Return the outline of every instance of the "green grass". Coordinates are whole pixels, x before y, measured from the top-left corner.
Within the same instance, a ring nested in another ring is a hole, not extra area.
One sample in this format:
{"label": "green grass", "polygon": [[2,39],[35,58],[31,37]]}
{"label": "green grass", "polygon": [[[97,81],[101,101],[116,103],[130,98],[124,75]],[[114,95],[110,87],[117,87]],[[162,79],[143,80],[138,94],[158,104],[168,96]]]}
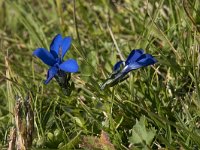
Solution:
{"label": "green grass", "polygon": [[[48,149],[52,148],[69,149],[112,149],[159,149],[200,149],[200,52],[200,0],[162,0],[158,1],[152,0],[143,1],[139,0],[101,0],[97,1],[65,0],[30,1],[20,0],[13,1],[1,0],[0,5],[0,128],[0,149],[6,148],[8,144],[9,132],[14,123],[13,110],[17,96],[23,99],[30,95],[35,118],[35,130],[32,148]],[[46,77],[47,67],[38,59],[32,56],[32,52],[39,47],[49,48],[50,43],[54,36],[59,33],[65,36],[72,36],[73,44],[65,58],[76,58],[80,66],[80,72],[72,75],[72,80],[75,84],[75,88],[70,97],[65,96],[54,79],[47,85],[42,84]],[[132,49],[141,48],[153,55],[159,61],[155,65],[130,72],[130,78],[114,87],[101,91],[99,87],[112,71],[112,67],[120,57],[126,58]],[[105,135],[101,133],[103,129]]]}

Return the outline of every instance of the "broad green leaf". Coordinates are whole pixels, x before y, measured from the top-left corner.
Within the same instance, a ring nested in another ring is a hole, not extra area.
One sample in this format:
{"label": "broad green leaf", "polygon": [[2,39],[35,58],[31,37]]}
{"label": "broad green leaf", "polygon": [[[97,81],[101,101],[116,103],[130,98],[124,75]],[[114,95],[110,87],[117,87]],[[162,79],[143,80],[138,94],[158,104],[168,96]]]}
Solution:
{"label": "broad green leaf", "polygon": [[155,136],[156,132],[155,128],[151,127],[152,128],[147,128],[146,125],[146,120],[144,116],[142,116],[139,121],[137,120],[136,119],[136,123],[133,127],[131,131],[132,133],[131,137],[129,137],[129,141],[131,145],[139,145],[143,148],[145,148],[149,147],[152,141]]}

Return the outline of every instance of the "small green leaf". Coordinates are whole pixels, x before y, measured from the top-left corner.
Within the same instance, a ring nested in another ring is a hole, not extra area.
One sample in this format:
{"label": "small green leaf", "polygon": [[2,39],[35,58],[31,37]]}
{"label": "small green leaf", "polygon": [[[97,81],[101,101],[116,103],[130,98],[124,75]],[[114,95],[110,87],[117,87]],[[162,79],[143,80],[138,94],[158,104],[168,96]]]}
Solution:
{"label": "small green leaf", "polygon": [[145,117],[143,115],[138,122],[138,120],[136,120],[136,124],[133,127],[131,131],[132,131],[132,135],[133,136],[129,137],[129,141],[131,145],[136,145],[136,144],[141,146],[143,148],[147,148],[148,145],[149,147],[156,133],[155,127],[154,129],[153,127],[148,129],[145,125],[146,121]]}
{"label": "small green leaf", "polygon": [[80,118],[76,117],[73,117],[74,120],[77,124],[78,125],[81,127],[84,127],[84,123],[82,122]]}

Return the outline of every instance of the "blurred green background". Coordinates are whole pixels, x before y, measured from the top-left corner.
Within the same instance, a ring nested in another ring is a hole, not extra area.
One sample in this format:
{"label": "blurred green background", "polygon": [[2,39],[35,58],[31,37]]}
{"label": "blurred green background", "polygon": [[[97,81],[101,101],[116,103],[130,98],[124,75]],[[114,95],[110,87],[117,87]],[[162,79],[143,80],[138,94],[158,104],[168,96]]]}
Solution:
{"label": "blurred green background", "polygon": [[[200,85],[199,74],[200,56],[199,52],[200,48],[200,0],[194,0],[98,0],[44,0],[0,0],[0,128],[0,149],[7,148],[10,130],[14,125],[13,109],[16,102],[16,97],[26,98],[29,94],[35,119],[34,124],[35,128],[32,149],[39,149],[58,149],[126,149],[200,149]],[[80,68],[79,72],[72,75],[72,80],[76,85],[70,98],[65,96],[54,79],[47,85],[42,84],[46,78],[48,66],[44,65],[39,59],[32,56],[33,51],[40,46],[48,49],[52,39],[58,32],[65,36],[71,36],[73,40],[70,50],[64,59],[74,58],[78,61]],[[114,87],[101,91],[99,87],[112,71],[112,67],[120,58],[121,54],[125,59],[132,49],[141,48],[154,56],[159,62],[155,65],[130,72],[130,78]]]}

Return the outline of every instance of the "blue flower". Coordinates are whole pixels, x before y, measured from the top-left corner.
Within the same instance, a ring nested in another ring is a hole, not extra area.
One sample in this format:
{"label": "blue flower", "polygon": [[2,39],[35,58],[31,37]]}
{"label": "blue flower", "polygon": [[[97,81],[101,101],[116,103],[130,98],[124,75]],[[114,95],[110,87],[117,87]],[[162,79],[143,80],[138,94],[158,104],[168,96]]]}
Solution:
{"label": "blue flower", "polygon": [[132,50],[128,57],[126,61],[120,61],[115,64],[113,68],[113,72],[107,80],[101,85],[101,89],[103,89],[108,86],[113,86],[119,82],[120,82],[128,78],[128,76],[127,74],[131,71],[142,67],[146,67],[146,66],[155,64],[158,61],[150,54],[146,54],[145,55],[144,50],[140,49],[135,49],[137,50]]}
{"label": "blue flower", "polygon": [[62,75],[66,72],[67,73],[73,73],[78,71],[79,67],[76,60],[72,59],[68,59],[67,61],[63,61],[63,58],[66,53],[70,47],[72,39],[70,38],[72,37],[67,37],[61,38],[63,37],[59,34],[55,36],[50,46],[50,52],[44,48],[39,48],[34,51],[33,54],[34,55],[41,59],[42,61],[50,67],[47,74],[47,78],[45,82],[45,84],[48,84],[53,77],[56,77]]}

